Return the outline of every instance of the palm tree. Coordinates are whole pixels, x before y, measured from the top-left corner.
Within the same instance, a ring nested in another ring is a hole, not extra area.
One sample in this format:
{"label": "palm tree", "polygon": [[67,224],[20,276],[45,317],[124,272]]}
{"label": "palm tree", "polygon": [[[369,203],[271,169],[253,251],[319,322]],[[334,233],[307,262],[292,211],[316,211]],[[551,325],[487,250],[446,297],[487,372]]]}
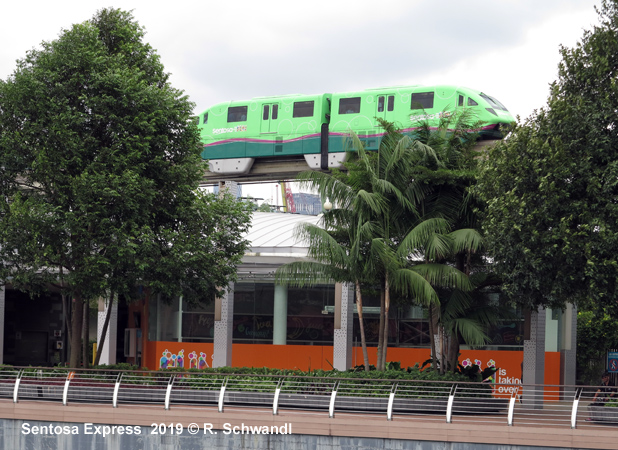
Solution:
{"label": "palm tree", "polygon": [[[309,241],[311,262],[290,264],[278,269],[278,279],[297,284],[331,280],[355,283],[365,366],[368,362],[362,318],[361,286],[373,284],[381,287],[381,306],[377,369],[385,368],[388,339],[388,318],[392,293],[412,298],[418,303],[429,308],[432,318],[430,326],[440,317],[440,303],[436,289],[456,289],[463,292],[473,289],[467,274],[449,260],[456,255],[477,250],[478,240],[473,230],[458,230],[471,214],[462,214],[462,197],[470,177],[468,151],[471,146],[460,132],[455,138],[443,133],[442,143],[436,151],[420,140],[401,135],[391,123],[380,121],[385,133],[378,152],[366,151],[361,141],[353,133],[350,137],[351,152],[345,171],[326,173],[310,171],[300,175],[301,184],[317,190],[323,198],[329,198],[337,208],[323,215],[323,228],[304,226],[298,233]],[[436,344],[432,338],[432,354],[436,356]],[[442,163],[438,155],[447,158],[448,166]],[[440,177],[446,178],[447,182],[439,182]],[[422,128],[418,136],[423,137]]]}
{"label": "palm tree", "polygon": [[[351,210],[344,208],[338,208],[332,211],[325,213],[319,226],[305,223],[300,224],[296,230],[297,237],[309,244],[308,256],[312,261],[298,261],[283,265],[277,270],[276,275],[277,282],[301,287],[321,283],[334,282],[349,282],[354,284],[358,311],[363,359],[365,370],[369,372],[369,364],[364,327],[363,316],[361,286],[369,282],[368,278],[370,274],[366,269],[364,262],[364,248],[372,232],[373,223],[369,222],[360,222],[357,215],[351,214]],[[344,185],[335,184],[338,189],[347,189]]]}
{"label": "palm tree", "polygon": [[[319,279],[354,283],[360,324],[364,363],[368,370],[368,361],[362,314],[362,285],[381,284],[384,301],[380,316],[380,332],[378,348],[378,369],[384,368],[388,331],[388,318],[390,303],[390,276],[392,271],[401,269],[402,264],[398,264],[394,244],[403,232],[408,217],[419,218],[415,208],[417,198],[422,198],[422,191],[416,191],[417,186],[409,182],[416,161],[436,158],[430,148],[417,141],[401,136],[392,124],[382,121],[385,132],[379,152],[367,152],[356,134],[350,136],[351,153],[345,172],[337,171],[326,173],[311,171],[302,173],[298,178],[302,186],[316,189],[322,197],[331,199],[336,207],[322,217],[322,228],[304,225],[297,231],[310,245],[309,256],[315,261],[292,263],[281,267],[277,272],[278,281],[291,284],[316,283]],[[419,293],[433,291],[428,282],[419,276],[410,281],[415,284],[409,290]]]}

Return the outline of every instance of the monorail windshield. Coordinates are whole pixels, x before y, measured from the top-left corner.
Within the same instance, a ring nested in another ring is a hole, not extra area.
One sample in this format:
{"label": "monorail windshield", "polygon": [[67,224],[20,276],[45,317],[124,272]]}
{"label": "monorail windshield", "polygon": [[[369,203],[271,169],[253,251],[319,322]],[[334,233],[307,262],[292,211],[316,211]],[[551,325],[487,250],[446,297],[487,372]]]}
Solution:
{"label": "monorail windshield", "polygon": [[494,98],[487,95],[481,92],[480,97],[487,101],[493,108],[508,112],[507,108],[497,100]]}

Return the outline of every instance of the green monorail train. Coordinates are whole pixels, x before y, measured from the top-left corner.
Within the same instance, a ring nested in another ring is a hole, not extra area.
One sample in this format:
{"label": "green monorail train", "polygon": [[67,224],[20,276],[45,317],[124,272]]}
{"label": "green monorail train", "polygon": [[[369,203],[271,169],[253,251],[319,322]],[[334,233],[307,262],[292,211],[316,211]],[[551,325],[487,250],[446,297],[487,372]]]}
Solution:
{"label": "green monorail train", "polygon": [[412,133],[420,122],[427,122],[430,127],[436,127],[441,119],[463,109],[470,110],[473,117],[482,124],[479,133],[482,138],[497,139],[501,137],[500,125],[514,123],[514,118],[500,102],[480,91],[457,86],[440,85],[436,86],[410,86],[372,89],[356,92],[310,95],[293,95],[273,97],[260,97],[245,101],[234,101],[217,104],[199,115],[199,125],[204,148],[201,156],[209,161],[211,172],[223,174],[248,174],[256,158],[304,158],[310,168],[321,169],[340,167],[345,156],[347,135],[353,130],[364,143],[367,149],[377,149],[383,132],[377,121],[379,117],[394,123],[405,133]]}

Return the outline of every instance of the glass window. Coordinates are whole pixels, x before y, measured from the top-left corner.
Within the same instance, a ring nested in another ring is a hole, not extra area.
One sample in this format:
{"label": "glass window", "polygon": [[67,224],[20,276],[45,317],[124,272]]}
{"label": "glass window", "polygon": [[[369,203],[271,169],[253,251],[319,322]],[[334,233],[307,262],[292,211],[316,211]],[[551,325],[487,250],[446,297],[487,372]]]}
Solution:
{"label": "glass window", "polygon": [[149,318],[149,339],[155,341],[179,341],[180,334],[179,317],[182,313],[180,299],[176,297],[172,299],[163,299],[160,295],[151,299],[150,303]]}
{"label": "glass window", "polygon": [[467,106],[476,106],[479,104],[476,101],[471,98],[468,98]]}
{"label": "glass window", "polygon": [[508,110],[500,102],[494,98],[482,93],[481,92],[480,97],[484,99],[489,103],[492,108],[501,110],[506,111]]}
{"label": "glass window", "polygon": [[205,113],[203,119],[203,124],[207,124],[208,120],[208,113]]}
{"label": "glass window", "polygon": [[314,101],[304,101],[302,102],[295,102],[293,109],[293,118],[304,117],[312,117],[314,113]]}
{"label": "glass window", "polygon": [[228,107],[228,118],[227,122],[243,122],[247,120],[247,114],[248,106],[240,106],[236,107]]}
{"label": "glass window", "polygon": [[354,97],[352,98],[341,98],[339,102],[339,114],[353,114],[360,113],[360,109],[361,99],[360,97]]}
{"label": "glass window", "polygon": [[387,111],[393,111],[394,109],[394,96],[392,95],[388,97],[388,100]]}
{"label": "glass window", "polygon": [[459,107],[464,106],[464,97],[463,95],[459,95],[458,104]]}
{"label": "glass window", "polygon": [[411,109],[415,110],[416,109],[428,109],[433,108],[434,96],[434,92],[423,92],[419,93],[413,93],[411,97]]}
{"label": "glass window", "polygon": [[264,105],[263,108],[263,120],[268,120],[269,116],[269,105]]}
{"label": "glass window", "polygon": [[272,106],[272,119],[275,120],[278,118],[278,106],[279,105],[275,104],[273,105]]}
{"label": "glass window", "polygon": [[383,112],[384,110],[384,100],[385,100],[384,96],[379,96],[378,99],[378,104],[377,111],[379,112]]}

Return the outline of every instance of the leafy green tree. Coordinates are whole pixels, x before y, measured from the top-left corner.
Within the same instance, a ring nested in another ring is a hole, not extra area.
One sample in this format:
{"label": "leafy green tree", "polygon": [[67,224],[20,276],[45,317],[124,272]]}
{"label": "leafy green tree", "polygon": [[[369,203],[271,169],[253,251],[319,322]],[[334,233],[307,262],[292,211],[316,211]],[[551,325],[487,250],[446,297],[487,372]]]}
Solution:
{"label": "leafy green tree", "polygon": [[618,337],[615,332],[618,328],[618,320],[605,312],[599,311],[579,311],[577,318],[577,380],[583,384],[591,385],[595,385],[599,384],[600,376],[605,369],[606,358],[608,350],[618,348]]}
{"label": "leafy green tree", "polygon": [[510,137],[491,151],[485,162],[479,191],[488,205],[483,227],[498,271],[504,279],[506,292],[530,306],[546,305],[561,307],[566,302],[577,302],[581,305],[608,307],[614,317],[618,312],[618,259],[618,135],[616,113],[618,106],[618,1],[604,0],[599,9],[600,24],[584,34],[580,42],[573,48],[561,48],[562,60],[557,81],[553,83],[547,105],[517,127]]}
{"label": "leafy green tree", "polygon": [[29,51],[8,80],[0,82],[0,193],[0,279],[19,289],[33,291],[55,285],[73,300],[70,367],[78,367],[84,302],[110,292],[132,298],[138,295],[137,284],[167,295],[182,295],[191,302],[214,297],[232,279],[247,243],[241,237],[250,219],[245,205],[230,198],[218,200],[197,190],[203,171],[197,126],[191,119],[193,105],[182,92],[172,87],[156,52],[143,41],[144,32],[128,12],[115,9],[102,9],[92,19],[63,31],[57,40],[43,43],[41,49]]}

